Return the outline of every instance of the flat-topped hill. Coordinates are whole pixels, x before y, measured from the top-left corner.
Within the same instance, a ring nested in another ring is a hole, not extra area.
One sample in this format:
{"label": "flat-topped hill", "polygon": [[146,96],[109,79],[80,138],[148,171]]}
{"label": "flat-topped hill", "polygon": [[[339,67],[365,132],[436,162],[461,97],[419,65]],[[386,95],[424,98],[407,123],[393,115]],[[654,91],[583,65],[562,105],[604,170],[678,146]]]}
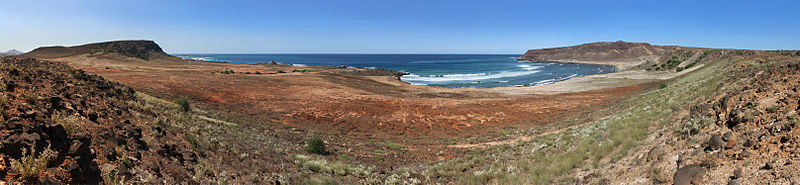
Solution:
{"label": "flat-topped hill", "polygon": [[576,60],[582,61],[601,61],[625,59],[629,59],[659,54],[658,53],[662,50],[647,43],[637,43],[618,41],[616,42],[601,42],[589,43],[576,46],[528,50],[519,60],[544,61]]}
{"label": "flat-topped hill", "polygon": [[23,57],[44,58],[55,58],[72,56],[84,54],[109,54],[111,53],[147,60],[154,57],[170,56],[164,52],[160,46],[153,41],[145,40],[125,40],[123,41],[114,41],[81,45],[68,47],[60,46],[41,47],[23,55]]}

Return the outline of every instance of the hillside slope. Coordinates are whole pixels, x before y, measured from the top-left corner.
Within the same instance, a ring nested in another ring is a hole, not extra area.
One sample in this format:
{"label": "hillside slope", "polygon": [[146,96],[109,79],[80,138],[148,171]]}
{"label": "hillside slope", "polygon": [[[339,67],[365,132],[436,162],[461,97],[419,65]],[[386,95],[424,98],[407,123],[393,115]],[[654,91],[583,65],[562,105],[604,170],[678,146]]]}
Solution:
{"label": "hillside slope", "polygon": [[152,182],[188,182],[192,164],[196,163],[197,155],[190,149],[190,145],[182,139],[180,132],[173,131],[165,132],[166,126],[162,123],[155,123],[157,115],[143,108],[143,103],[132,89],[121,84],[107,81],[99,76],[76,70],[66,65],[30,59],[0,58],[0,109],[3,115],[0,119],[7,124],[0,125],[0,178],[7,182],[38,183],[79,183],[83,184],[110,183],[141,183],[148,179]]}

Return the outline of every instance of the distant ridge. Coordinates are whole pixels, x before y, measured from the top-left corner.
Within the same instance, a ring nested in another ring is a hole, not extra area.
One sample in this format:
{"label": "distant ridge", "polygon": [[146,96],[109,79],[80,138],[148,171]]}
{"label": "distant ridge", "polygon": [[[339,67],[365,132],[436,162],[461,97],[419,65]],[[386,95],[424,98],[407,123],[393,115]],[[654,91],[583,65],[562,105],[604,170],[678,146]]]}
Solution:
{"label": "distant ridge", "polygon": [[10,49],[12,50],[9,50],[5,52],[0,53],[0,55],[16,55],[24,53],[22,52],[21,52],[15,49]]}
{"label": "distant ridge", "polygon": [[61,46],[41,47],[23,55],[23,57],[44,58],[55,58],[72,56],[86,54],[110,54],[112,53],[135,58],[146,60],[156,57],[169,57],[169,55],[164,52],[160,46],[153,41],[147,40],[124,40],[122,41],[115,41],[89,44],[67,47]]}
{"label": "distant ridge", "polygon": [[589,43],[576,46],[528,50],[523,56],[519,57],[519,60],[542,61],[580,60],[581,61],[603,61],[624,59],[628,59],[646,56],[657,55],[662,49],[653,46],[647,43],[638,43],[618,41],[616,42],[601,42]]}

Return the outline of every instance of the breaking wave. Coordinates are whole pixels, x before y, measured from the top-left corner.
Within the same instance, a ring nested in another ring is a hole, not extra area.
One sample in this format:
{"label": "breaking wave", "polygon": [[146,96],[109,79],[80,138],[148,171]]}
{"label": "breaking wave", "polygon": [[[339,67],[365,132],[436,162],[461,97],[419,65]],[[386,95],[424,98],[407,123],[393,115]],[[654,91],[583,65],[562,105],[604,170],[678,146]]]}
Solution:
{"label": "breaking wave", "polygon": [[524,75],[528,75],[540,72],[539,70],[528,70],[526,71],[514,71],[512,72],[508,71],[504,72],[486,73],[460,74],[434,75],[423,75],[411,74],[402,76],[401,79],[404,81],[427,82],[435,82],[458,81],[473,81],[491,79],[520,76]]}
{"label": "breaking wave", "polygon": [[533,86],[536,85],[543,85],[550,84],[561,81],[565,80],[578,76],[578,74],[573,74],[566,77],[565,77],[550,79],[543,80],[531,83],[529,85]]}

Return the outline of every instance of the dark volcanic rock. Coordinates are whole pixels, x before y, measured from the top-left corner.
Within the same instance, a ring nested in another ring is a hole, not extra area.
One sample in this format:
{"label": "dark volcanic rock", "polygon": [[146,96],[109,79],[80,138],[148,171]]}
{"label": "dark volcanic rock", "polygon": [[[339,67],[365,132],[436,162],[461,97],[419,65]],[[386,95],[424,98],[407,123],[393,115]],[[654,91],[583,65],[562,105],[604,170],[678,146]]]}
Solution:
{"label": "dark volcanic rock", "polygon": [[738,159],[740,160],[748,158],[751,155],[749,151],[745,150],[743,151],[738,155]]}
{"label": "dark volcanic rock", "polygon": [[89,120],[93,121],[97,121],[98,115],[96,112],[89,112],[87,115],[89,119]]}
{"label": "dark volcanic rock", "polygon": [[699,184],[699,181],[701,181],[703,176],[706,172],[706,170],[702,167],[700,165],[694,164],[695,165],[691,165],[680,168],[677,170],[673,177],[673,181],[675,185],[680,185]]}
{"label": "dark volcanic rock", "polygon": [[725,143],[720,136],[721,135],[715,134],[713,135],[712,135],[708,142],[709,147],[712,149],[718,149],[722,148]]}
{"label": "dark volcanic rock", "polygon": [[[132,117],[132,112],[139,111],[125,102],[138,102],[133,90],[121,84],[107,81],[101,77],[77,70],[66,65],[30,59],[0,58],[0,79],[7,84],[15,84],[13,92],[6,88],[0,90],[3,95],[20,101],[7,101],[0,110],[5,121],[0,130],[0,158],[1,166],[6,165],[6,171],[0,166],[0,174],[5,182],[12,184],[96,184],[103,182],[99,165],[115,167],[121,179],[137,185],[135,179],[143,179],[138,175],[155,174],[159,177],[169,177],[160,171],[144,171],[140,166],[158,164],[179,171],[189,171],[186,167],[191,167],[197,161],[196,156],[187,144],[180,142],[174,142],[171,153],[177,153],[183,163],[179,165],[166,158],[154,157],[160,155],[149,149],[143,138],[144,129],[130,120],[154,120],[153,114],[137,112],[140,117]],[[48,149],[56,154],[50,161],[39,177],[23,177],[7,167],[9,161],[21,159],[23,149],[28,151],[26,155],[39,155]],[[24,99],[29,92],[35,92],[37,99],[36,103],[28,103]],[[148,160],[137,160],[144,156],[149,156]],[[165,140],[173,140],[175,138],[161,137]],[[122,162],[121,155],[129,162]],[[127,173],[136,170],[137,174]],[[167,135],[163,130],[161,135]],[[169,182],[177,183],[174,179]]]}
{"label": "dark volcanic rock", "polygon": [[738,169],[734,170],[732,178],[735,179],[741,178],[742,176],[742,171],[741,169]]}

